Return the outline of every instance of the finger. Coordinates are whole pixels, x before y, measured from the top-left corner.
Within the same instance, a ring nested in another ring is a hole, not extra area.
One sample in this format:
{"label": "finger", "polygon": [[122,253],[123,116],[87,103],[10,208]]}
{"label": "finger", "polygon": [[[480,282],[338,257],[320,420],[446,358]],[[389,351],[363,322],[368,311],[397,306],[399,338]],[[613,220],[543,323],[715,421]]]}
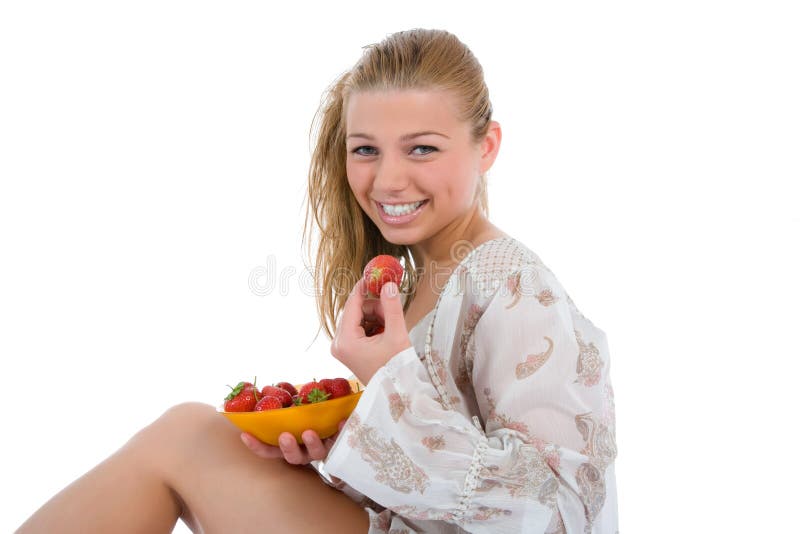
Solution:
{"label": "finger", "polygon": [[289,463],[297,465],[307,464],[309,462],[307,454],[303,451],[293,435],[287,432],[283,432],[279,437],[279,446],[285,460]]}
{"label": "finger", "polygon": [[364,301],[362,308],[362,311],[365,319],[370,320],[374,322],[378,320],[383,321],[383,312],[382,308],[380,304],[380,300],[376,298],[369,298]]}
{"label": "finger", "polygon": [[364,286],[364,281],[362,277],[358,279],[346,301],[342,312],[341,321],[341,327],[348,331],[356,330],[361,327],[363,315],[362,309],[364,302],[364,296],[363,292]]}
{"label": "finger", "polygon": [[383,285],[380,298],[384,316],[384,322],[386,330],[395,331],[405,327],[405,322],[402,304],[400,300],[398,287],[395,283],[390,281]]}
{"label": "finger", "polygon": [[311,460],[324,460],[327,456],[327,450],[316,432],[312,430],[308,430],[302,433],[303,441],[307,449],[308,455]]}
{"label": "finger", "polygon": [[279,447],[272,446],[262,442],[257,438],[251,434],[244,432],[239,435],[244,444],[254,453],[258,456],[267,459],[283,458],[283,454]]}

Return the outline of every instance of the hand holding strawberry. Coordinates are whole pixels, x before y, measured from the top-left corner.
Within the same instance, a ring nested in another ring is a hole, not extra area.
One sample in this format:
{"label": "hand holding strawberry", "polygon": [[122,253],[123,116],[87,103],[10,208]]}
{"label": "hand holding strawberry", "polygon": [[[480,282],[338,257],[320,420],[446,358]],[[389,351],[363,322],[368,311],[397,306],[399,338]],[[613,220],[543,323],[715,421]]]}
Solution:
{"label": "hand holding strawberry", "polygon": [[364,315],[365,299],[367,295],[367,280],[362,277],[355,285],[346,302],[331,346],[331,353],[354,373],[361,383],[367,385],[375,372],[399,352],[412,346],[405,323],[402,305],[397,284],[393,280],[384,284],[380,293],[380,300],[376,302],[375,313],[384,318],[383,332],[377,333],[369,337],[362,326]]}

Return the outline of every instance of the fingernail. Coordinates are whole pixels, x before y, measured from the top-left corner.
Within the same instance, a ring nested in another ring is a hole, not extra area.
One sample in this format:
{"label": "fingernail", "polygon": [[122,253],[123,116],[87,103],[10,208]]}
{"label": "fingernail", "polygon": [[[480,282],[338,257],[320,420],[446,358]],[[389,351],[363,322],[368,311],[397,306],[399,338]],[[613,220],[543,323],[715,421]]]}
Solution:
{"label": "fingernail", "polygon": [[290,437],[286,436],[281,436],[280,441],[281,446],[286,447],[290,446],[292,441]]}
{"label": "fingernail", "polygon": [[391,298],[396,297],[397,295],[397,287],[395,283],[393,282],[389,282],[385,284],[385,291],[387,296]]}
{"label": "fingernail", "polygon": [[241,440],[246,446],[250,447],[250,443],[246,435],[246,434],[243,433],[239,435]]}

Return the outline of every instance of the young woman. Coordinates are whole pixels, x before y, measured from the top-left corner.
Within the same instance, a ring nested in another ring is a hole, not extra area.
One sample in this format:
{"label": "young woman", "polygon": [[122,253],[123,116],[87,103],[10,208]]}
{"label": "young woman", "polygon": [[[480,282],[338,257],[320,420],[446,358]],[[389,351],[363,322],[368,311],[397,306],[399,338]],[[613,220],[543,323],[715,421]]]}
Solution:
{"label": "young woman", "polygon": [[[46,503],[18,531],[24,532],[169,532],[180,517],[196,532],[247,532],[269,525],[296,532],[440,532],[613,533],[617,531],[615,418],[606,334],[583,316],[554,275],[533,251],[489,222],[485,175],[498,155],[501,138],[480,65],[468,48],[449,32],[418,29],[394,34],[367,48],[359,62],[330,88],[318,115],[318,131],[309,174],[307,223],[304,236],[312,253],[309,228],[319,229],[315,260],[321,326],[332,340],[331,352],[367,386],[356,408],[334,437],[321,441],[312,430],[304,433],[304,447],[290,439],[275,448],[239,432],[209,406],[191,402],[173,407],[113,455]],[[366,299],[360,276],[365,263],[379,253],[402,257],[407,271],[401,288],[387,283],[379,299]],[[385,332],[367,338],[363,321],[383,321]]]}

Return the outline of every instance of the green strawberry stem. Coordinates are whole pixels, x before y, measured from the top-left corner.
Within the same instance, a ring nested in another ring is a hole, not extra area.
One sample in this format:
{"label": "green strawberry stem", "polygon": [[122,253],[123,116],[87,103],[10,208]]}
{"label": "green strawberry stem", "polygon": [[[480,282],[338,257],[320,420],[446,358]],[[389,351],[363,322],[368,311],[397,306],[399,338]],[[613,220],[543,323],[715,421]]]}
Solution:
{"label": "green strawberry stem", "polygon": [[[239,394],[242,390],[244,386],[245,382],[241,381],[243,382],[239,382],[235,388],[231,388],[232,390],[225,398],[225,400],[231,400]],[[227,387],[232,387],[228,385],[227,385]]]}
{"label": "green strawberry stem", "polygon": [[322,390],[318,388],[314,388],[309,392],[307,397],[310,403],[314,403],[321,402],[327,400],[330,395]]}

